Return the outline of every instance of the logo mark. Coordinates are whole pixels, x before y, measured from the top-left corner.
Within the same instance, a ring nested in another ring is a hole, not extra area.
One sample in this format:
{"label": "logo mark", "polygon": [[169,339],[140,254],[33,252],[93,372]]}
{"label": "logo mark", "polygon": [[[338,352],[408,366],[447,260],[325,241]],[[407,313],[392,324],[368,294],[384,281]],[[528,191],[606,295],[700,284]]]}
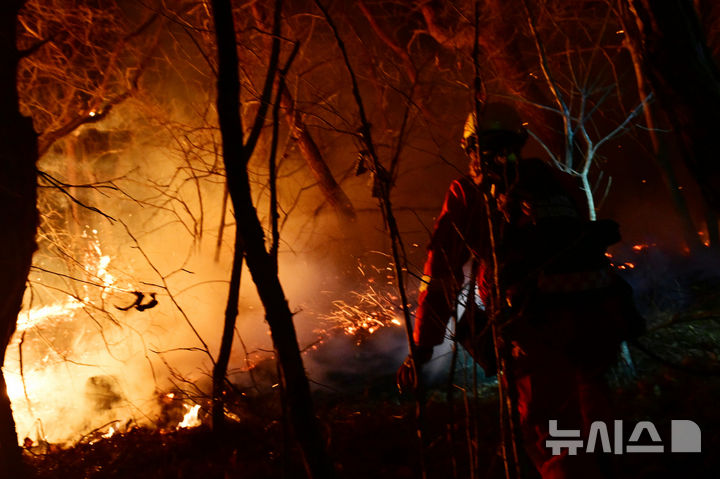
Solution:
{"label": "logo mark", "polygon": [[[612,441],[608,425],[601,421],[596,421],[591,424],[584,450],[587,453],[601,452],[618,454],[629,453],[665,453],[665,445],[655,425],[649,421],[639,421],[634,427],[628,439],[627,444],[623,444],[623,420],[613,420]],[[701,453],[701,428],[692,420],[671,420],[670,453]],[[583,449],[584,442],[579,429],[570,429],[564,430],[558,429],[558,420],[549,420],[549,434],[551,438],[545,441],[546,447],[551,448],[553,455],[561,455],[566,448],[568,455],[577,455],[579,450]],[[646,444],[649,436],[650,444]]]}

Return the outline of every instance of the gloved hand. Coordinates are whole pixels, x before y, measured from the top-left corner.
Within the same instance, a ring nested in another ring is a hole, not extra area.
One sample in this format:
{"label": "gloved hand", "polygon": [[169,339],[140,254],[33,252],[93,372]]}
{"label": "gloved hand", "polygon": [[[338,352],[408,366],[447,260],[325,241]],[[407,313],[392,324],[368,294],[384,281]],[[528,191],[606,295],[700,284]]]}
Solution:
{"label": "gloved hand", "polygon": [[[397,385],[400,393],[402,393],[407,390],[414,390],[417,386],[417,378],[415,374],[415,371],[420,369],[422,365],[426,363],[432,358],[433,346],[416,346],[414,358],[408,355],[408,356],[399,368],[396,374]],[[415,364],[415,368],[413,368],[413,358]]]}

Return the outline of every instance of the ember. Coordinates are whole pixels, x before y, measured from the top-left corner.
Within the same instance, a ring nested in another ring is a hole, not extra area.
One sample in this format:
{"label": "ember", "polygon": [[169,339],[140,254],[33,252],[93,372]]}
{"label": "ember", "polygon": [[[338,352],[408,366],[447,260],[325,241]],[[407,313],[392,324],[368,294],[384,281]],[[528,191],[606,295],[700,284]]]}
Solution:
{"label": "ember", "polygon": [[383,327],[402,324],[395,314],[395,307],[389,302],[389,298],[379,295],[372,287],[370,291],[364,294],[353,292],[357,299],[357,303],[353,305],[341,300],[332,301],[336,311],[322,318],[335,324],[330,329],[340,328],[348,335],[357,335],[364,331],[371,334]]}
{"label": "ember", "polygon": [[[332,300],[332,313],[320,315],[320,319],[329,325],[325,329],[316,331],[326,335],[341,331],[346,335],[354,337],[359,346],[366,338],[382,328],[399,326],[403,324],[399,315],[399,298],[391,291],[393,275],[387,275],[387,271],[390,267],[384,269],[371,267],[367,268],[360,265],[358,269],[366,283],[363,287],[363,291],[352,291],[348,300]],[[382,279],[390,287],[384,292]]]}

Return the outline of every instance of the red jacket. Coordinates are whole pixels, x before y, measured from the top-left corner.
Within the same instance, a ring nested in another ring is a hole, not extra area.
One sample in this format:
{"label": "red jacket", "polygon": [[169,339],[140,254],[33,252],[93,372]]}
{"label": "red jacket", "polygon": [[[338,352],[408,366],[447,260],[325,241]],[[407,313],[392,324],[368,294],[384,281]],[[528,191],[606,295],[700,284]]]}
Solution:
{"label": "red jacket", "polygon": [[[415,321],[414,336],[415,344],[423,346],[433,346],[443,342],[447,323],[452,315],[457,295],[464,282],[463,267],[472,256],[479,258],[486,257],[488,252],[480,249],[486,244],[487,232],[487,219],[481,191],[469,177],[463,177],[452,182],[446,195],[441,212],[436,220],[423,271],[423,284],[421,284]],[[483,283],[484,274],[480,274],[479,288],[484,292],[480,297],[487,297],[487,291],[483,290]]]}
{"label": "red jacket", "polygon": [[[507,297],[521,297],[528,288],[536,288],[540,271],[561,272],[588,270],[606,265],[603,246],[590,253],[586,251],[571,251],[586,221],[578,208],[577,187],[569,183],[572,179],[537,159],[521,159],[512,173],[495,178],[495,185],[487,184],[482,187],[475,184],[469,176],[453,181],[446,195],[440,215],[436,220],[423,273],[423,283],[420,288],[414,331],[415,344],[422,346],[433,346],[443,342],[447,323],[452,314],[458,293],[464,282],[463,267],[471,258],[475,260],[477,271],[476,283],[482,300],[487,305],[492,279],[489,228],[485,198],[489,198],[493,221],[501,288]],[[591,257],[593,264],[583,264]]]}

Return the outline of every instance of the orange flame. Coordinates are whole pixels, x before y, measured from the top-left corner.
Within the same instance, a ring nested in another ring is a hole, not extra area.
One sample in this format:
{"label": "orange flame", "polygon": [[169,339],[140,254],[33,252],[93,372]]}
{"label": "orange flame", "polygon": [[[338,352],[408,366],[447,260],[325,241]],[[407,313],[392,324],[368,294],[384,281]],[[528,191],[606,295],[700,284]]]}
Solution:
{"label": "orange flame", "polygon": [[190,428],[200,426],[202,423],[198,416],[200,405],[198,404],[191,406],[184,404],[186,411],[182,421],[178,424],[177,428]]}

